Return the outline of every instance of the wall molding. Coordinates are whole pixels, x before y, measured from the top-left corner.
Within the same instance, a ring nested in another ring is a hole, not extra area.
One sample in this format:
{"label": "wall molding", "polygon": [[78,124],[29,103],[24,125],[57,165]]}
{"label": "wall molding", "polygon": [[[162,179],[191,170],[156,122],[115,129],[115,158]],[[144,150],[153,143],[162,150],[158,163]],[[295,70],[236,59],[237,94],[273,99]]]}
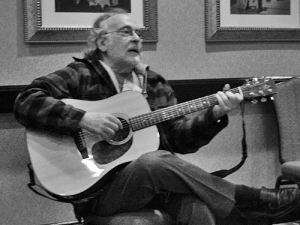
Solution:
{"label": "wall molding", "polygon": [[[230,84],[231,88],[235,88],[236,87],[244,84],[247,78],[222,78],[220,79],[197,79],[175,80],[170,80],[169,83],[173,88],[176,94],[179,103],[187,101],[201,97],[213,94],[222,89],[225,84]],[[22,91],[27,85],[11,85],[9,86],[0,86],[0,113],[13,113],[13,105],[16,98],[20,91]],[[276,77],[278,78],[273,78],[275,82],[279,82],[283,81],[288,78]]]}
{"label": "wall molding", "polygon": [[25,85],[15,85],[13,86],[0,86],[0,113],[11,113],[13,110],[13,105],[16,98],[20,91],[24,89],[27,86]]}

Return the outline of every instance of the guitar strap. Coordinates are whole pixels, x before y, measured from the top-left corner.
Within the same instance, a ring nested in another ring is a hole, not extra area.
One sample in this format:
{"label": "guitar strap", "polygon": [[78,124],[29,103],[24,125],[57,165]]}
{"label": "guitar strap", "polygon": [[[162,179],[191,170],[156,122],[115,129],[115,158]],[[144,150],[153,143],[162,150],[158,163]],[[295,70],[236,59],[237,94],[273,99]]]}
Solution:
{"label": "guitar strap", "polygon": [[148,97],[147,92],[147,84],[148,74],[149,66],[147,64],[139,63],[134,69],[134,71],[138,78],[140,87],[142,88],[142,95],[146,98]]}
{"label": "guitar strap", "polygon": [[28,169],[30,181],[27,185],[32,191],[38,195],[39,195],[48,199],[59,202],[72,203],[72,201],[64,200],[59,200],[41,192],[34,188],[34,186],[36,186],[42,190],[43,192],[48,193],[48,191],[42,186],[36,183],[35,178],[34,171],[31,163],[27,163]]}
{"label": "guitar strap", "polygon": [[35,178],[35,174],[31,163],[28,163],[27,166],[28,166],[29,176],[30,182],[27,184],[28,188],[38,195],[57,202],[68,203],[74,204],[87,202],[88,200],[92,199],[98,195],[104,190],[102,189],[101,189],[88,196],[77,199],[73,198],[68,198],[62,197],[56,196],[58,197],[53,196],[48,190],[41,185],[36,182]]}
{"label": "guitar strap", "polygon": [[213,172],[210,174],[223,178],[235,172],[240,168],[242,167],[242,166],[245,162],[248,156],[247,150],[246,133],[245,127],[244,110],[244,105],[242,102],[240,105],[241,108],[242,124],[243,135],[241,143],[242,145],[242,158],[240,162],[235,166],[230,169],[226,170],[226,169]]}

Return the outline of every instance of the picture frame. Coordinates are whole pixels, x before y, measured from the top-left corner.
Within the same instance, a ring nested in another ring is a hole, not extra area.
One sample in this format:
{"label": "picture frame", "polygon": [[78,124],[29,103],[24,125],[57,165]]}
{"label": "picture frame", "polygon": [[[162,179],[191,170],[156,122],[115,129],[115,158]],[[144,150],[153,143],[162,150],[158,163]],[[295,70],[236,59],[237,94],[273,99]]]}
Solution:
{"label": "picture frame", "polygon": [[[290,0],[291,4],[295,4],[296,7],[291,6],[292,12],[284,17],[288,19],[287,24],[281,24],[282,19],[282,16],[269,16],[269,24],[261,26],[260,22],[262,17],[258,17],[257,27],[255,24],[245,26],[241,25],[239,26],[235,24],[231,26],[227,24],[223,26],[222,20],[230,21],[239,20],[243,16],[230,15],[230,10],[226,9],[226,7],[230,7],[230,0],[205,0],[205,39],[206,43],[246,42],[293,42],[300,41],[300,21],[299,17],[300,13],[299,0]],[[256,17],[249,15],[249,21]],[[293,25],[291,26],[287,25],[292,21]],[[225,3],[229,6],[224,7]],[[237,21],[237,24],[241,22]],[[262,16],[266,15],[258,15]]]}
{"label": "picture frame", "polygon": [[[64,23],[66,19],[56,19],[62,14],[55,13],[54,7],[42,6],[51,4],[54,5],[54,0],[23,0],[24,7],[25,43],[31,44],[32,43],[86,43],[90,28],[88,25],[82,24],[78,26],[75,24],[71,26],[63,24],[60,26],[60,22]],[[157,0],[142,0],[141,6],[139,8],[135,8],[137,4],[132,4],[132,15],[138,15],[143,24],[140,30],[143,42],[158,42],[157,15]],[[79,22],[89,20],[89,16],[91,17],[96,15],[99,16],[99,13],[85,13],[81,14],[69,12],[67,16],[61,18],[70,18],[70,21],[75,21]],[[58,22],[58,25],[44,26],[42,21],[47,21],[50,25],[52,19]],[[79,21],[78,15],[83,17],[83,19]],[[138,0],[130,0],[131,3]],[[90,21],[89,24],[92,25],[93,21]]]}

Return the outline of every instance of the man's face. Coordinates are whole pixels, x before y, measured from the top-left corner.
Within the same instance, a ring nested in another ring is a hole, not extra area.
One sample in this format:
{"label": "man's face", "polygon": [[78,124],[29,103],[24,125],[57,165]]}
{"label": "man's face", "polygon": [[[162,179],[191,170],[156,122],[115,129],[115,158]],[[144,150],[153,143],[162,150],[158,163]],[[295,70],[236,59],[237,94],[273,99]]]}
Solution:
{"label": "man's face", "polygon": [[109,66],[114,67],[119,67],[133,68],[140,62],[141,52],[141,40],[139,36],[135,32],[138,28],[137,24],[126,14],[119,14],[114,16],[113,16],[106,20],[103,25],[107,33],[103,35],[103,38],[98,43],[100,49],[103,53],[103,59]]}

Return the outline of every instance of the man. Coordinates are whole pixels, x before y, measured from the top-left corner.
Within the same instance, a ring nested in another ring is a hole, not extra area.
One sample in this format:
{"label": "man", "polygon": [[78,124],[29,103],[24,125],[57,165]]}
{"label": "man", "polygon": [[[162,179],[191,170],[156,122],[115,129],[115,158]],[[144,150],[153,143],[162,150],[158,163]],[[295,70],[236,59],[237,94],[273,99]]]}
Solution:
{"label": "man", "polygon": [[[272,190],[264,188],[258,189],[241,185],[236,185],[218,177],[214,176],[191,164],[177,157],[174,152],[185,154],[195,152],[202,146],[208,144],[216,134],[226,127],[228,120],[227,113],[237,107],[243,99],[242,94],[234,94],[228,91],[229,86],[225,85],[224,90],[215,94],[218,104],[201,113],[193,118],[188,118],[183,116],[158,124],[161,140],[159,150],[144,154],[120,170],[113,180],[109,181],[98,196],[76,207],[77,216],[86,218],[92,215],[108,216],[118,213],[139,210],[152,204],[154,200],[159,199],[160,206],[164,208],[181,224],[194,224],[199,214],[196,210],[204,205],[217,217],[226,217],[235,209],[247,215],[258,215],[270,217],[275,217],[285,214],[296,207],[299,201],[299,194],[297,189]],[[82,129],[98,135],[107,141],[123,128],[123,124],[116,116],[103,112],[93,112],[85,111],[64,103],[59,99],[72,98],[86,100],[102,100],[126,90],[133,90],[144,94],[150,106],[153,111],[176,104],[176,99],[172,89],[164,78],[151,70],[141,62],[141,39],[138,35],[138,26],[127,13],[121,10],[116,10],[99,17],[95,22],[88,41],[90,48],[86,53],[84,59],[77,59],[66,67],[58,71],[34,80],[18,97],[15,103],[15,115],[19,122],[26,126],[66,133],[71,135]]]}

